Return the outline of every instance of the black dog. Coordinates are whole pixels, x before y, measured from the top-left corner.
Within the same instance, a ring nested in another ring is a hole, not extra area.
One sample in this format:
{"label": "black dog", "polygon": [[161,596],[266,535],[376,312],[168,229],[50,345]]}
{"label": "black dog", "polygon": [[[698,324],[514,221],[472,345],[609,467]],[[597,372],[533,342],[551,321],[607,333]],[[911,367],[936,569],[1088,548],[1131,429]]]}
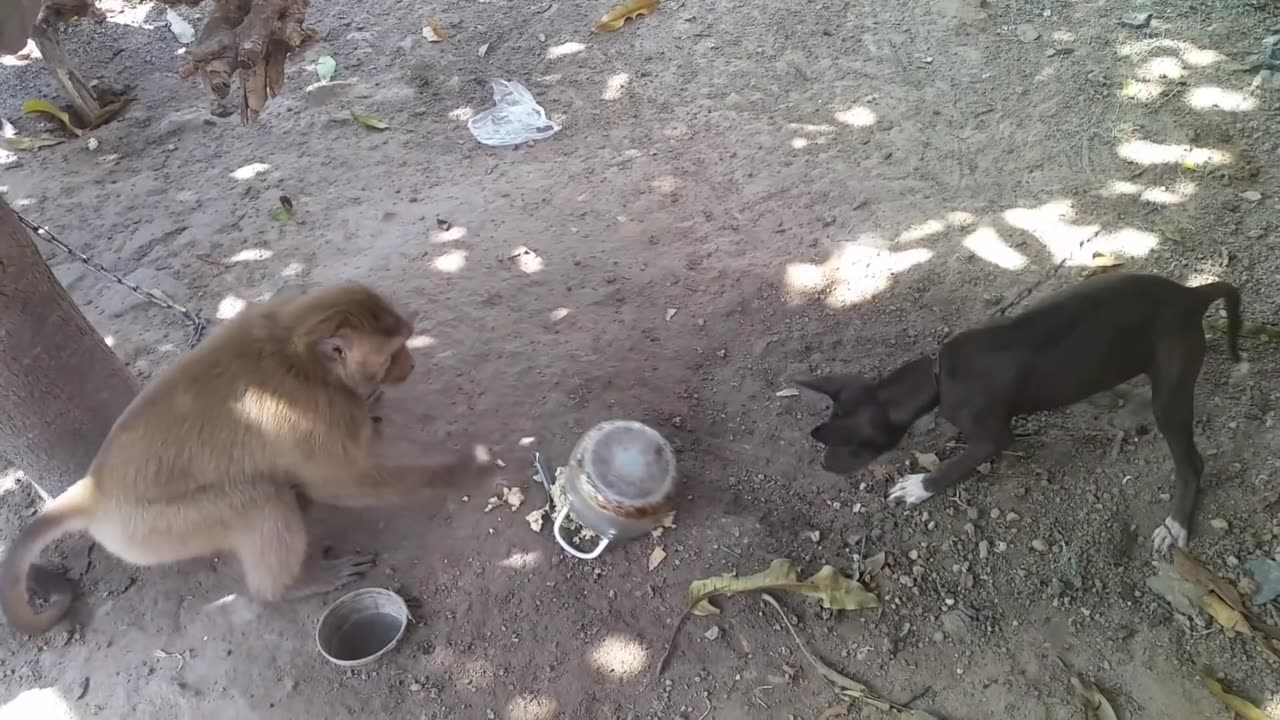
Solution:
{"label": "black dog", "polygon": [[934,408],[965,435],[968,448],[932,473],[908,475],[892,488],[889,497],[916,504],[946,490],[1012,444],[1011,418],[1073,404],[1144,373],[1150,378],[1153,416],[1171,451],[1176,471],[1176,488],[1169,517],[1153,534],[1154,550],[1165,553],[1174,543],[1185,549],[1204,464],[1193,439],[1194,389],[1207,347],[1201,319],[1212,302],[1224,298],[1227,312],[1227,345],[1233,361],[1240,363],[1237,340],[1241,323],[1239,291],[1224,281],[1191,288],[1157,275],[1118,273],[1094,277],[1054,294],[1019,315],[958,333],[944,342],[936,353],[910,361],[875,383],[856,373],[799,378],[796,383],[833,399],[831,418],[812,430],[811,436],[825,446],[822,468],[838,474],[852,474],[897,445],[913,422]]}

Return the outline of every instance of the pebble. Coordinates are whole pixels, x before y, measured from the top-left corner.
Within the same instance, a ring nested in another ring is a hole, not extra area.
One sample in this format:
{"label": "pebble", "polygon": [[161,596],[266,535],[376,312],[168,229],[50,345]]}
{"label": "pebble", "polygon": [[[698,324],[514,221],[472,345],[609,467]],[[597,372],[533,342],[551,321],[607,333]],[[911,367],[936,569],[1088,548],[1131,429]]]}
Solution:
{"label": "pebble", "polygon": [[1262,195],[1260,192],[1251,190],[1240,193],[1241,198],[1249,202],[1257,202],[1262,199]]}
{"label": "pebble", "polygon": [[1214,528],[1221,531],[1225,531],[1229,528],[1229,524],[1226,520],[1219,518],[1215,518],[1210,520],[1210,525]]}
{"label": "pebble", "polygon": [[981,540],[978,545],[979,558],[984,560],[988,558],[989,554],[989,543],[985,540]]}
{"label": "pebble", "polygon": [[721,634],[721,630],[718,625],[714,625],[703,634],[705,638],[711,641],[717,640]]}
{"label": "pebble", "polygon": [[975,508],[971,507],[967,509],[967,516],[970,521],[977,521],[979,518],[979,511]]}
{"label": "pebble", "polygon": [[1006,522],[1012,523],[1021,520],[1020,516],[1014,512],[1008,512],[1005,518]]}
{"label": "pebble", "polygon": [[1054,578],[1050,582],[1047,589],[1049,596],[1055,598],[1061,595],[1064,590],[1064,586],[1058,579]]}
{"label": "pebble", "polygon": [[1035,26],[1028,23],[1024,23],[1017,26],[1016,31],[1016,35],[1021,42],[1030,43],[1040,38],[1040,32]]}
{"label": "pebble", "polygon": [[998,553],[1003,553],[1007,550],[1008,546],[1005,541],[997,541],[995,548]]}
{"label": "pebble", "polygon": [[918,560],[921,554],[917,550],[913,550],[909,551],[908,556],[912,560]]}
{"label": "pebble", "polygon": [[1036,539],[1031,542],[1031,547],[1038,552],[1047,552],[1049,548],[1047,544],[1042,539]]}
{"label": "pebble", "polygon": [[1137,29],[1143,29],[1148,28],[1153,18],[1153,13],[1149,12],[1138,12],[1124,15],[1120,20],[1120,24],[1126,27]]}

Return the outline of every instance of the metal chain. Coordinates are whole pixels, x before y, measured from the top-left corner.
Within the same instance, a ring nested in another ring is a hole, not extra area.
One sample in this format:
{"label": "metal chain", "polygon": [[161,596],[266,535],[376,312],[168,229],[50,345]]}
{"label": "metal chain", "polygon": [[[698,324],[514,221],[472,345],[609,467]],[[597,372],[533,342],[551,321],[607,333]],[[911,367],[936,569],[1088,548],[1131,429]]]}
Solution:
{"label": "metal chain", "polygon": [[1020,292],[994,312],[992,316],[999,316],[1003,315],[1010,309],[1024,300],[1051,278],[1065,265],[1069,257],[1064,257],[1059,263],[1048,271],[1043,277]]}
{"label": "metal chain", "polygon": [[206,327],[205,321],[187,308],[173,301],[158,289],[145,289],[113,272],[84,254],[72,248],[52,234],[49,230],[30,221],[15,210],[15,214],[20,222],[39,237],[52,244],[64,252],[76,258],[91,269],[128,289],[134,294],[151,303],[180,313],[192,328],[192,334],[187,347],[195,347],[202,338]]}

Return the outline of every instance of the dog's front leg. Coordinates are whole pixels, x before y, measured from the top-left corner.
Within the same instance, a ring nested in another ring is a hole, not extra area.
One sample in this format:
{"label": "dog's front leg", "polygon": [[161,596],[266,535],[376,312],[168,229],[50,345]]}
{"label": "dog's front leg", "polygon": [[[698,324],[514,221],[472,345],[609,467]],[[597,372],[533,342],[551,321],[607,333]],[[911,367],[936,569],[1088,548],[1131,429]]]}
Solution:
{"label": "dog's front leg", "polygon": [[1012,443],[1012,434],[1006,426],[999,432],[982,439],[971,438],[968,446],[960,455],[945,462],[934,473],[908,474],[892,487],[888,496],[890,501],[901,500],[910,505],[922,503],[937,494],[942,493],[971,474],[983,463],[997,456]]}

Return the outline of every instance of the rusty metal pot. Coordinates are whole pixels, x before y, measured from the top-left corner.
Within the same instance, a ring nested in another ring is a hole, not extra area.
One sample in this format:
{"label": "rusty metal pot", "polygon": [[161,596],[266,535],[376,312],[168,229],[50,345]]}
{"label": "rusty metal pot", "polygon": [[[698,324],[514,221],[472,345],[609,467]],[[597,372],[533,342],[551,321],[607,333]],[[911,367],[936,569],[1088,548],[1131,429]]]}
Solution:
{"label": "rusty metal pot", "polygon": [[[674,506],[677,477],[675,456],[671,446],[659,433],[642,423],[626,420],[610,420],[592,427],[576,444],[567,463],[564,489],[568,502],[558,510],[553,529],[556,539],[566,552],[581,559],[595,559],[613,542],[641,537],[660,525]],[[563,538],[561,528],[570,511],[578,523],[600,536],[600,543],[590,552],[581,552]]]}

